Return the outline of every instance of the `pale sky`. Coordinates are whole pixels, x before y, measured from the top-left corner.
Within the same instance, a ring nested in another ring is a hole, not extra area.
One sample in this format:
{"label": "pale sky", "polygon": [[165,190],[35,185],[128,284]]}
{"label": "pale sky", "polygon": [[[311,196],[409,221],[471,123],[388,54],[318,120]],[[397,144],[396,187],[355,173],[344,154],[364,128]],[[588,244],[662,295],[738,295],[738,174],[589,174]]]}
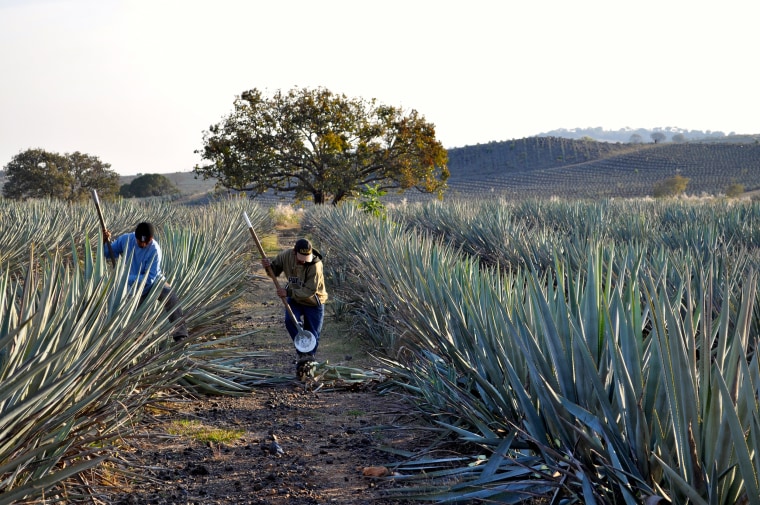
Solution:
{"label": "pale sky", "polygon": [[760,133],[758,0],[687,1],[683,0],[459,0],[307,0],[0,0],[0,168],[20,152],[33,147],[63,154],[77,151],[97,156],[119,174],[189,172],[200,160],[192,151],[202,148],[202,133],[233,110],[233,99],[253,87],[271,93],[277,90],[324,87],[341,94],[415,110],[436,126],[437,138],[448,148],[520,138],[559,128],[600,127],[607,129],[668,127],[742,133]]}

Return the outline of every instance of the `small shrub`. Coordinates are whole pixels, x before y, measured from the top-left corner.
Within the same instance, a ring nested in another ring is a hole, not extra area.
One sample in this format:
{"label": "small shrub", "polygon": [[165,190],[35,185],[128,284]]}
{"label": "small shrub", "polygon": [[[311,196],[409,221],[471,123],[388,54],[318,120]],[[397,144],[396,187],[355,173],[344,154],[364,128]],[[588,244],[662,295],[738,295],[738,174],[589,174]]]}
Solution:
{"label": "small shrub", "polygon": [[288,227],[297,225],[299,223],[303,213],[302,209],[296,209],[289,205],[277,204],[277,206],[269,209],[270,216],[277,227]]}
{"label": "small shrub", "polygon": [[361,200],[358,207],[364,212],[372,215],[376,217],[380,217],[385,218],[386,214],[386,209],[384,205],[380,200],[381,197],[387,194],[387,192],[380,189],[378,185],[373,186],[365,185],[365,188],[361,192]]}
{"label": "small shrub", "polygon": [[666,198],[681,195],[685,192],[689,182],[689,178],[684,177],[678,174],[670,178],[665,179],[655,184],[653,191],[654,198]]}
{"label": "small shrub", "polygon": [[725,193],[728,198],[737,198],[743,194],[745,190],[744,186],[739,183],[733,183],[726,189]]}

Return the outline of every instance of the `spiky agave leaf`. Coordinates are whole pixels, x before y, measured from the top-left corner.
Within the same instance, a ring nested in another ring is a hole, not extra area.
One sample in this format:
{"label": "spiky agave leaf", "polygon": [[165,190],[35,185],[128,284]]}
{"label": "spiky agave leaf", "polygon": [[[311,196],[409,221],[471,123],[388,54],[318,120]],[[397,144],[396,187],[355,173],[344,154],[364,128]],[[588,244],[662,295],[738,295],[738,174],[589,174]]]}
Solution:
{"label": "spiky agave leaf", "polygon": [[[86,457],[94,443],[101,446],[100,455],[108,455],[110,445],[126,428],[125,423],[150,397],[150,392],[169,384],[181,374],[180,356],[173,353],[150,353],[158,345],[153,335],[157,314],[135,304],[123,305],[119,311],[108,311],[110,300],[106,293],[113,290],[126,272],[118,269],[110,283],[94,268],[87,269],[92,275],[84,276],[78,265],[68,268],[59,258],[51,257],[41,263],[41,271],[30,265],[25,281],[9,288],[20,295],[17,299],[8,299],[2,310],[14,320],[28,322],[2,336],[7,356],[3,363],[0,420],[0,484],[4,492],[0,497],[0,503],[10,503],[11,490],[30,487],[38,494],[45,489],[39,482],[49,482],[52,475],[69,475],[68,467],[87,468],[98,464],[102,457]],[[143,391],[142,395],[133,394],[135,390]]]}
{"label": "spiky agave leaf", "polygon": [[[743,441],[692,423],[696,406],[701,420],[716,416],[700,398],[716,398],[702,379],[687,371],[701,369],[702,378],[714,373],[735,377],[747,348],[743,335],[755,323],[749,315],[758,313],[754,301],[745,296],[735,305],[736,280],[746,278],[750,257],[729,255],[743,249],[724,250],[695,247],[673,252],[662,238],[655,235],[651,244],[602,249],[591,243],[589,249],[573,248],[573,260],[555,253],[556,272],[548,276],[536,271],[510,285],[519,295],[501,298],[502,330],[487,338],[482,334],[494,306],[471,304],[470,299],[500,300],[474,282],[471,270],[456,270],[456,261],[442,263],[423,235],[401,237],[391,223],[380,223],[376,234],[361,216],[351,215],[350,222],[340,220],[353,211],[344,209],[320,218],[328,228],[321,233],[351,268],[361,269],[372,283],[357,282],[356,292],[384,309],[383,332],[434,352],[443,365],[431,367],[424,353],[398,354],[395,358],[413,358],[397,367],[417,405],[428,404],[437,419],[446,414],[461,421],[451,427],[456,431],[468,425],[484,432],[493,431],[483,417],[489,408],[471,408],[477,398],[484,405],[495,405],[505,384],[517,395],[518,409],[526,418],[517,425],[557,471],[571,464],[580,469],[567,489],[587,500],[621,493],[628,501],[679,491],[671,470],[686,471],[680,479],[695,493],[717,503],[733,503],[744,478],[756,480],[756,465],[743,463],[744,474],[728,470],[736,466],[731,446]],[[696,453],[704,461],[705,435],[723,450],[708,490],[703,489],[699,471],[706,463],[689,464],[683,455]],[[477,352],[490,339],[517,342],[514,352]],[[756,406],[743,400],[733,407],[744,421],[756,418]],[[712,371],[713,355],[704,351],[717,345],[720,369]],[[706,274],[719,254],[727,255],[715,265],[719,278]],[[724,359],[724,348],[733,350],[733,359]],[[528,370],[528,375],[515,373],[516,365]],[[407,244],[414,244],[421,251],[418,257]],[[700,295],[696,303],[690,300],[693,291]],[[735,337],[727,330],[742,327]],[[716,310],[716,300],[723,300],[723,308]],[[672,223],[663,218],[663,231]],[[741,377],[758,375],[752,369]],[[585,255],[584,269],[577,269]]]}
{"label": "spiky agave leaf", "polygon": [[[127,438],[138,421],[143,407],[152,401],[158,391],[177,386],[181,378],[194,375],[200,388],[222,381],[217,391],[226,395],[259,379],[251,374],[242,374],[229,355],[219,349],[212,357],[197,345],[172,345],[172,326],[158,298],[161,289],[152,290],[142,305],[127,286],[126,262],[119,262],[112,271],[99,252],[92,249],[88,234],[83,232],[84,248],[72,241],[68,254],[57,248],[41,261],[31,255],[22,278],[13,275],[8,267],[2,277],[0,341],[3,347],[0,374],[0,488],[0,504],[16,495],[37,496],[70,475],[72,467],[81,472],[98,464],[114,450],[114,443]],[[177,286],[195,339],[201,341],[226,329],[221,323],[242,289],[244,267],[237,257],[243,249],[228,209],[222,209],[213,220],[203,216],[202,210],[188,216],[189,229],[179,230],[166,227],[166,248],[183,259],[182,269],[167,261],[167,273]],[[266,229],[265,214],[247,206],[249,214]]]}

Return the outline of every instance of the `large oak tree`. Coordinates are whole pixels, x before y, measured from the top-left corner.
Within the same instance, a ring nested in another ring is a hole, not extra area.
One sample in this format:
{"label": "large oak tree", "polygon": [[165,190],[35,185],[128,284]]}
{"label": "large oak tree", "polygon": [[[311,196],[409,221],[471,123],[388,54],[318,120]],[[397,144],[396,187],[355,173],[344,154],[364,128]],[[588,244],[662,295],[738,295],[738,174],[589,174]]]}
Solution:
{"label": "large oak tree", "polygon": [[380,190],[396,190],[400,192],[412,189],[442,195],[449,175],[447,152],[436,138],[434,126],[413,110],[406,114],[399,108],[357,98],[350,99],[323,88],[295,88],[286,93],[278,91],[268,99],[257,88],[247,91],[234,101],[234,111],[203,134],[204,148],[196,152],[210,163],[194,167],[196,174],[217,179],[221,185],[227,188],[260,194],[272,189],[275,193],[293,192],[296,200],[312,199],[315,204],[334,203],[357,195],[361,188],[370,185]]}
{"label": "large oak tree", "polygon": [[119,187],[119,175],[110,169],[110,164],[104,163],[96,156],[76,152],[63,155],[46,151],[42,149],[29,149],[16,155],[5,167],[6,181],[3,187],[3,195],[8,198],[16,199],[37,198],[54,198],[75,201],[83,200],[90,197],[90,189],[96,189],[101,197],[105,199],[113,198],[117,195]]}

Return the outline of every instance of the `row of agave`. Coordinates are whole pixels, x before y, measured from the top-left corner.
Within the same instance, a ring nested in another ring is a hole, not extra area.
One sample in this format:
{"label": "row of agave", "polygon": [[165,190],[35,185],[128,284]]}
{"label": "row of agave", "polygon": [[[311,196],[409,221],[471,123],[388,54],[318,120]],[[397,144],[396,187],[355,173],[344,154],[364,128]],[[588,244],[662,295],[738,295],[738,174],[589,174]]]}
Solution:
{"label": "row of agave", "polygon": [[247,355],[236,348],[226,325],[248,277],[247,262],[239,260],[250,254],[249,236],[240,216],[245,211],[261,233],[272,229],[266,211],[246,201],[226,202],[200,208],[171,207],[164,204],[136,205],[123,202],[105,207],[104,212],[115,233],[132,230],[137,222],[148,219],[158,224],[157,237],[164,251],[163,269],[182,302],[192,340],[176,345],[171,338],[173,328],[154,289],[142,305],[127,289],[128,270],[121,261],[114,268],[102,258],[97,216],[93,208],[52,201],[21,203],[0,201],[0,258],[0,482],[0,505],[44,497],[68,501],[89,500],[109,474],[129,471],[118,450],[134,432],[147,405],[188,392],[242,394],[261,384],[283,379],[240,363]]}
{"label": "row of agave", "polygon": [[[546,497],[553,503],[635,503],[760,504],[760,413],[757,396],[760,385],[760,372],[756,352],[758,327],[756,230],[744,224],[760,214],[757,205],[690,207],[682,203],[536,203],[526,207],[489,203],[423,206],[391,210],[385,220],[373,219],[352,206],[310,211],[305,222],[328,257],[344,303],[353,307],[364,332],[384,354],[385,365],[393,370],[407,399],[424,413],[441,436],[422,452],[398,463],[398,471],[419,484],[404,489],[406,495],[426,500],[516,503],[530,496]],[[435,458],[436,451],[453,450],[440,442],[456,440],[455,453]]]}
{"label": "row of agave", "polygon": [[426,230],[445,242],[461,246],[466,253],[478,256],[484,263],[519,266],[544,267],[551,265],[555,251],[581,262],[575,267],[580,268],[585,261],[585,245],[590,241],[609,243],[641,244],[649,247],[661,245],[674,250],[710,250],[720,247],[753,249],[760,246],[760,206],[728,200],[718,200],[693,203],[688,201],[611,201],[590,202],[540,201],[535,200],[512,203],[496,200],[487,200],[479,202],[432,203],[427,205],[401,207],[393,211],[394,218],[405,223],[409,228]]}

